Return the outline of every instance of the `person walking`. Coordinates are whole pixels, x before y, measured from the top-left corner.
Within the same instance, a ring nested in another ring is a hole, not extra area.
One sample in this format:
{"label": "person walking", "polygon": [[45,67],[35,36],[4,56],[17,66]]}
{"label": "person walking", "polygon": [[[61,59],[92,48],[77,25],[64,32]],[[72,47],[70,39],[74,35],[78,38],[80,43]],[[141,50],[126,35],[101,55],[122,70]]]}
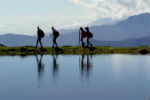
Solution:
{"label": "person walking", "polygon": [[39,42],[41,46],[41,50],[43,47],[41,40],[44,36],[45,35],[43,31],[43,29],[42,31],[38,25],[37,28],[37,40],[35,48],[37,48]]}
{"label": "person walking", "polygon": [[86,37],[86,33],[82,27],[80,27],[79,32],[79,44],[81,40],[82,43],[82,47],[84,47],[85,43],[84,42],[84,38]]}
{"label": "person walking", "polygon": [[89,47],[89,44],[92,48],[92,43],[90,41],[91,38],[93,38],[93,34],[90,32],[89,27],[86,27],[85,30],[86,30],[87,40],[87,47]]}
{"label": "person walking", "polygon": [[58,47],[57,41],[56,41],[59,36],[59,32],[53,27],[52,28],[52,34],[49,35],[51,36],[53,40],[53,44],[52,48],[54,48],[56,46],[57,49]]}

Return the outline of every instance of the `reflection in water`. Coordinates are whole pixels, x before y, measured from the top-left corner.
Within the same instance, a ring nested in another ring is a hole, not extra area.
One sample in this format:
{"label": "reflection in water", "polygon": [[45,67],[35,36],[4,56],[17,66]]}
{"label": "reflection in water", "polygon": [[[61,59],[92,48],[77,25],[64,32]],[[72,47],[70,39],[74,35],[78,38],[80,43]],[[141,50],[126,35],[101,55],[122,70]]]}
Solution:
{"label": "reflection in water", "polygon": [[[40,85],[43,80],[41,79],[43,79],[44,71],[45,71],[44,68],[45,67],[42,61],[43,57],[43,55],[40,55],[40,57],[36,55],[37,67],[38,76],[39,86],[37,87],[40,87]],[[52,58],[53,56],[52,63],[52,76],[54,81],[56,81],[56,80],[58,76],[59,68],[59,64],[57,62],[58,54],[56,54],[54,55],[53,53]]]}
{"label": "reflection in water", "polygon": [[36,58],[38,66],[38,79],[40,80],[42,77],[44,70],[44,64],[42,62],[43,55],[40,55],[40,61],[37,55]]}
{"label": "reflection in water", "polygon": [[52,55],[53,59],[53,70],[52,68],[53,72],[52,70],[53,78],[55,80],[56,80],[58,75],[59,69],[59,64],[57,62],[58,54],[54,55],[55,54]]}
{"label": "reflection in water", "polygon": [[[5,56],[0,57],[0,83],[1,81],[0,90],[0,100],[7,99],[14,99],[16,100],[32,98],[33,99],[42,99],[57,100],[61,99],[65,100],[69,98],[69,99],[80,100],[92,100],[90,99],[99,100],[148,100],[150,92],[149,88],[150,84],[149,72],[150,62],[149,64],[150,56],[148,55],[121,55],[115,54],[113,55],[96,55],[92,57],[89,55],[71,55],[67,56],[61,55],[47,55],[29,56],[23,59],[17,56],[13,57]],[[115,75],[119,75],[119,78],[115,76],[114,77],[114,73],[118,73]],[[19,92],[23,92],[23,95],[17,95],[21,93]],[[53,80],[53,77],[56,78],[56,80]],[[119,71],[117,68],[120,66]],[[116,62],[119,61],[119,63]]]}
{"label": "reflection in water", "polygon": [[38,81],[40,82],[42,78],[44,71],[44,64],[42,62],[43,55],[40,55],[40,60],[36,54],[37,65],[38,69],[37,67],[38,75]]}
{"label": "reflection in water", "polygon": [[[82,58],[81,58],[81,61],[79,57],[79,62],[80,64],[79,65],[80,65],[81,78],[83,82],[84,80],[89,80],[89,78],[91,74],[91,70],[92,70],[92,63],[90,61],[92,57],[92,55],[90,56],[89,55],[86,55],[86,57],[85,57],[85,55],[83,55],[81,56]],[[85,59],[86,58],[86,59]],[[85,61],[86,60],[86,61]]]}

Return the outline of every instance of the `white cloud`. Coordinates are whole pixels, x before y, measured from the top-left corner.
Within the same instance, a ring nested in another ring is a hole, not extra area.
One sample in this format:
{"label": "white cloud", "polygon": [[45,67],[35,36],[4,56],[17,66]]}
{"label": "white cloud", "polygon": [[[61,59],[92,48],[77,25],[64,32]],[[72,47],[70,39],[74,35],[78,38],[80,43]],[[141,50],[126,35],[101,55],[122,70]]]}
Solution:
{"label": "white cloud", "polygon": [[0,28],[2,28],[6,27],[6,25],[0,24]]}
{"label": "white cloud", "polygon": [[79,0],[67,0],[75,4],[80,4],[82,2]]}
{"label": "white cloud", "polygon": [[107,0],[108,1],[104,0],[91,0],[91,3],[87,2],[86,2],[83,0],[68,0],[71,2],[76,5],[83,7],[86,9],[88,9],[94,14],[89,14],[88,18],[90,18],[89,22],[91,20],[109,17],[110,18],[119,19],[117,18],[122,19],[123,19],[128,17],[134,15],[147,12],[150,12],[150,0],[111,0],[111,2]]}
{"label": "white cloud", "polygon": [[63,27],[65,29],[76,28],[80,26],[84,26],[80,23],[78,22],[73,21],[75,22],[72,22],[68,24],[64,24]]}
{"label": "white cloud", "polygon": [[[54,13],[50,11],[43,11],[48,13],[46,13],[46,14],[42,12],[43,13],[36,13],[30,14],[30,12],[29,10],[29,14],[20,14],[20,15],[15,12],[18,15],[7,16],[7,13],[5,16],[5,13],[1,15],[3,15],[0,19],[0,33],[18,33],[31,34],[35,34],[36,32],[36,26],[39,25],[43,30],[47,32],[50,31],[50,27],[53,26],[57,28],[57,29],[70,28],[75,28],[80,26],[84,26],[98,19],[106,18],[121,19],[128,18],[126,17],[130,16],[146,12],[150,12],[150,0],[66,0],[68,3],[68,1],[79,7],[72,7],[67,3],[69,8],[66,10],[67,7],[63,7],[65,8],[61,13],[58,8],[57,10],[56,8],[56,13]],[[49,6],[50,8],[48,9],[53,9],[53,7]],[[19,10],[13,9],[17,11]]]}

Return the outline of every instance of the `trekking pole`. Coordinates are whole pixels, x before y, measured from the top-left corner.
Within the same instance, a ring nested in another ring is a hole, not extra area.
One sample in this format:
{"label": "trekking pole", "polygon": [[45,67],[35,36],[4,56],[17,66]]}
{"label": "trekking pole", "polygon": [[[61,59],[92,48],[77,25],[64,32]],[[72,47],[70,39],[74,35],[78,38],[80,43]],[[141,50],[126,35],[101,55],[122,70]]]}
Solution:
{"label": "trekking pole", "polygon": [[79,46],[80,44],[80,29],[79,31]]}
{"label": "trekking pole", "polygon": [[50,36],[53,41],[53,39],[52,34],[50,32]]}

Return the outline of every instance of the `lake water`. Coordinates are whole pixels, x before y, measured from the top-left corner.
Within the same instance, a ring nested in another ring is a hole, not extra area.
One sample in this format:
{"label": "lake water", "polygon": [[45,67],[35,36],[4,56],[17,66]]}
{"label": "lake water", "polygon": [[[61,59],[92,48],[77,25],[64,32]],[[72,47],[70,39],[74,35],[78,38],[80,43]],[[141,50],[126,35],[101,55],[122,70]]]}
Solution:
{"label": "lake water", "polygon": [[150,55],[127,55],[116,54],[112,55],[92,55],[94,56],[88,55],[43,55],[22,57],[18,56],[0,56],[0,100],[27,100],[27,99],[31,100],[35,99],[46,100],[149,100],[150,98]]}

